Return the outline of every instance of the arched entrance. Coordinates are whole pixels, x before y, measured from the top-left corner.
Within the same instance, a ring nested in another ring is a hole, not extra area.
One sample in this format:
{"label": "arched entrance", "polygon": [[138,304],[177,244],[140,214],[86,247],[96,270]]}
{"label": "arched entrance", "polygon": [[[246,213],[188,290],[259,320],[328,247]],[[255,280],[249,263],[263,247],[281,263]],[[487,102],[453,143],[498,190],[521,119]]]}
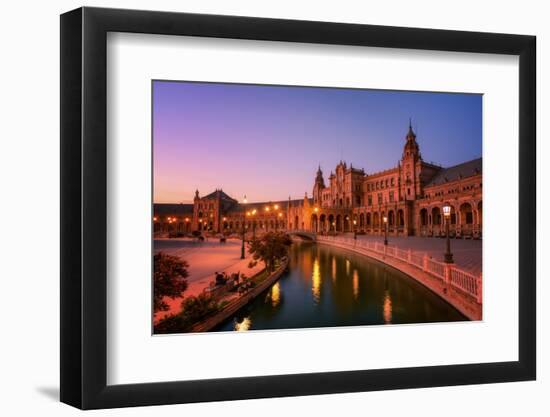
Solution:
{"label": "arched entrance", "polygon": [[420,234],[421,236],[425,236],[427,235],[428,219],[428,212],[426,208],[422,208],[420,211],[419,216],[419,224]]}
{"label": "arched entrance", "polygon": [[473,212],[471,204],[467,202],[460,204],[459,213],[459,219],[460,223],[461,235],[465,237],[471,237],[473,234]]}
{"label": "arched entrance", "polygon": [[344,226],[343,228],[344,232],[350,232],[351,230],[351,225],[350,216],[346,215],[344,217]]}
{"label": "arched entrance", "polygon": [[388,213],[388,229],[391,234],[394,230],[395,222],[395,214],[393,210],[389,210]]}
{"label": "arched entrance", "polygon": [[432,232],[433,236],[439,236],[441,232],[441,211],[439,207],[433,207],[432,210],[431,214],[432,224]]}
{"label": "arched entrance", "polygon": [[336,224],[334,216],[331,213],[328,218],[329,224],[329,231],[335,231],[336,229]]}
{"label": "arched entrance", "polygon": [[404,213],[403,209],[399,209],[397,212],[397,232],[399,233],[403,233],[404,231]]}
{"label": "arched entrance", "polygon": [[318,232],[318,218],[316,214],[313,214],[311,217],[311,231],[314,232]]}

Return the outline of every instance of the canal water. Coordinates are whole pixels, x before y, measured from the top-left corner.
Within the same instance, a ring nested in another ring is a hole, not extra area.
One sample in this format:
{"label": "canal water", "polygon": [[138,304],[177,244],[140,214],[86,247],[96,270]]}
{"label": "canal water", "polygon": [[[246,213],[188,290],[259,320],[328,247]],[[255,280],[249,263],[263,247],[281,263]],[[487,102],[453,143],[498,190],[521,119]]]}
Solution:
{"label": "canal water", "polygon": [[365,325],[463,321],[467,319],[453,307],[426,288],[406,275],[381,263],[361,255],[342,249],[314,243],[294,243],[290,250],[290,259],[288,271],[271,287],[227,321],[218,327],[215,331],[238,331],[272,329],[286,329]]}

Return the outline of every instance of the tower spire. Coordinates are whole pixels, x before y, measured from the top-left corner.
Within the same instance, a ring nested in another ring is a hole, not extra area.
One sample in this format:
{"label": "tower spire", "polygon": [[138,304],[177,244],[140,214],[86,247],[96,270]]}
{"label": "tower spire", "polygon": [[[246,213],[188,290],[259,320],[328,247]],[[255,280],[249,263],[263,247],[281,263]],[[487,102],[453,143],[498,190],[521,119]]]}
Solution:
{"label": "tower spire", "polygon": [[412,125],[412,120],[413,119],[409,118],[409,127],[408,132],[406,136],[407,141],[414,140],[415,140],[416,136],[416,135],[413,130]]}

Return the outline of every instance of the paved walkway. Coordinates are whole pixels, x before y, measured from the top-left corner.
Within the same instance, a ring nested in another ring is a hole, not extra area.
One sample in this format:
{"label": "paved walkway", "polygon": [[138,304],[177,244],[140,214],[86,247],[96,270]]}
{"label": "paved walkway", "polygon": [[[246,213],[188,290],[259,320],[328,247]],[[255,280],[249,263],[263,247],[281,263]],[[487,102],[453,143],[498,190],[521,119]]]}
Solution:
{"label": "paved walkway", "polygon": [[[466,271],[476,274],[479,274],[482,270],[482,241],[469,239],[451,239],[451,252],[453,253],[455,264]],[[410,249],[415,253],[421,254],[426,253],[437,261],[443,261],[446,242],[445,238],[439,238],[417,237],[412,236],[408,237],[396,237],[388,236],[388,244],[397,246],[401,249],[406,250]],[[379,242],[383,242],[383,236],[358,235],[357,240],[367,240]],[[353,233],[345,233],[345,237],[353,237]]]}
{"label": "paved walkway", "polygon": [[[211,281],[215,281],[215,272],[231,274],[239,272],[249,277],[262,270],[264,266],[261,261],[253,268],[248,268],[251,258],[247,252],[245,259],[240,259],[242,244],[240,240],[229,239],[226,243],[219,243],[219,239],[211,239],[205,242],[198,242],[188,239],[159,239],[154,241],[154,253],[161,251],[185,260],[189,263],[188,289],[182,294],[186,297],[199,295],[207,287]],[[179,312],[183,297],[174,299],[166,297],[164,301],[169,305],[169,311],[155,313],[155,322],[168,314],[173,314]]]}

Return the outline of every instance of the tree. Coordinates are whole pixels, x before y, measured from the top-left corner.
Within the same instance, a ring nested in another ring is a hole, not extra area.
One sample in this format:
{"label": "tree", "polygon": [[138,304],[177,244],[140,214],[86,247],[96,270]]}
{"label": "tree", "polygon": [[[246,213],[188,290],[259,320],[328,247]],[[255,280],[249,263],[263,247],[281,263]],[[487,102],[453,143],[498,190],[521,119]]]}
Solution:
{"label": "tree", "polygon": [[154,255],[154,310],[155,312],[168,310],[168,306],[163,300],[164,297],[176,298],[181,296],[188,286],[186,278],[189,274],[187,269],[189,266],[186,261],[174,256],[160,252]]}
{"label": "tree", "polygon": [[276,231],[277,232],[271,232],[265,233],[262,237],[253,239],[249,244],[249,251],[252,255],[254,260],[262,260],[264,263],[268,272],[272,272],[275,266],[275,262],[280,260],[288,255],[288,249],[292,242],[289,236],[285,233]]}

